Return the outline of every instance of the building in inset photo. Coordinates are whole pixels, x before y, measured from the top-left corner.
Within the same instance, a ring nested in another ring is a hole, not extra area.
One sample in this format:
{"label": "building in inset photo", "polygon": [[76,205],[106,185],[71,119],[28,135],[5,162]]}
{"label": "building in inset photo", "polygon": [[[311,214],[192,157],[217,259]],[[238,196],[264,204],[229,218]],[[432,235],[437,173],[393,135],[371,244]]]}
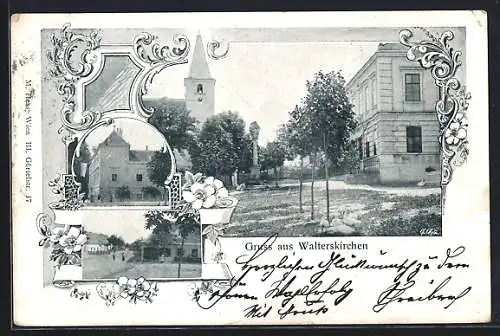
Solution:
{"label": "building in inset photo", "polygon": [[[147,149],[143,150],[132,150],[130,144],[123,138],[121,128],[115,128],[106,139],[93,149],[94,153],[91,159],[89,167],[89,198],[90,202],[117,202],[125,200],[139,201],[148,200],[160,200],[163,192],[149,179],[148,168],[148,164],[151,160],[155,151]],[[189,166],[188,158],[186,158],[184,153],[174,150],[174,154],[178,169],[184,169]]]}

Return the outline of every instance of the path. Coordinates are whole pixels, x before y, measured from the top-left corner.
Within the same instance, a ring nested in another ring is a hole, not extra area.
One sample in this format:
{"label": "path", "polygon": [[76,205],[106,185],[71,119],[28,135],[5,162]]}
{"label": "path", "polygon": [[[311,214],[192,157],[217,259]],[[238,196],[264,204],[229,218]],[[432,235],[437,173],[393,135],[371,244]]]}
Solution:
{"label": "path", "polygon": [[[335,180],[329,180],[329,190],[363,190],[379,192],[402,196],[424,196],[441,193],[441,188],[437,187],[397,187],[375,186],[371,186],[363,184],[348,184],[343,181]],[[279,187],[292,186],[298,186],[299,182],[296,180],[284,180],[279,182]],[[315,180],[315,189],[325,189],[325,180]],[[304,188],[310,187],[312,181],[307,181],[303,183]],[[234,192],[231,194],[236,196],[239,192]]]}

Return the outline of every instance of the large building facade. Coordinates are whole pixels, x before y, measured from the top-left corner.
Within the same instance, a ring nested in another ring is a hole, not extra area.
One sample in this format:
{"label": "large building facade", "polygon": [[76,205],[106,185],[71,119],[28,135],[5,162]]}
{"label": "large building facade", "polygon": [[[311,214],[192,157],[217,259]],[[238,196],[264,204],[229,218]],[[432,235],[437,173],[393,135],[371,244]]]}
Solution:
{"label": "large building facade", "polygon": [[439,91],[429,71],[425,71],[418,63],[409,61],[406,57],[407,50],[397,43],[381,43],[377,50],[348,83],[346,87],[356,115],[359,125],[352,139],[352,143],[357,149],[360,160],[360,173],[368,177],[371,182],[386,184],[402,184],[424,181],[436,184],[439,180],[441,163],[440,159],[439,126],[435,110],[435,105],[439,97]]}
{"label": "large building facade", "polygon": [[[154,199],[161,195],[153,196],[153,193],[148,192],[148,188],[157,188],[149,179],[147,165],[155,151],[145,150],[131,150],[130,144],[123,139],[120,129],[114,129],[106,139],[95,148],[89,167],[89,190],[90,202],[113,202],[122,201],[125,199],[136,200]],[[126,187],[130,193],[129,197],[123,198],[117,190]]]}

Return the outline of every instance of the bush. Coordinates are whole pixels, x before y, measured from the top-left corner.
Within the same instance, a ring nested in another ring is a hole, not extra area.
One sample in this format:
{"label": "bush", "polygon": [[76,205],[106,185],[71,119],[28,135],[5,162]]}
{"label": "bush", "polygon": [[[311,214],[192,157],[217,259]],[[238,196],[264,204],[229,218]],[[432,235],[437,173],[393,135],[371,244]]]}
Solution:
{"label": "bush", "polygon": [[433,213],[420,212],[419,214],[411,218],[398,217],[385,219],[377,226],[372,227],[371,232],[368,232],[367,235],[384,236],[418,236],[422,235],[422,232],[432,232],[438,236],[442,234],[442,224],[441,215],[437,215]]}
{"label": "bush", "polygon": [[432,172],[436,171],[437,170],[433,167],[431,166],[429,166],[425,168],[425,172],[429,173]]}
{"label": "bush", "polygon": [[118,188],[115,193],[117,198],[120,200],[123,200],[130,199],[131,195],[131,193],[128,186],[122,186]]}
{"label": "bush", "polygon": [[143,192],[145,197],[148,198],[155,198],[161,196],[161,192],[158,188],[151,186],[147,186],[142,188],[142,192]]}

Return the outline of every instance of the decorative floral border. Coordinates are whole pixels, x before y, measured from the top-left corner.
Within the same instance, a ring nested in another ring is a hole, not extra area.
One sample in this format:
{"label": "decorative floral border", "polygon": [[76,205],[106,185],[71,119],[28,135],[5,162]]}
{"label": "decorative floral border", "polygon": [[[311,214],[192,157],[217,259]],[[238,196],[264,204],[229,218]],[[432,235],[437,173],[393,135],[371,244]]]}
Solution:
{"label": "decorative floral border", "polygon": [[[61,126],[57,133],[64,133],[62,140],[66,145],[78,138],[75,155],[84,139],[96,128],[102,125],[112,123],[115,118],[121,117],[118,112],[94,111],[83,110],[82,94],[83,82],[89,83],[96,79],[102,70],[103,55],[112,55],[115,51],[120,54],[127,53],[141,69],[134,79],[129,96],[133,117],[128,113],[122,117],[135,119],[146,123],[154,111],[143,105],[142,96],[147,93],[155,75],[168,66],[186,63],[191,44],[185,35],[175,33],[172,46],[160,42],[156,36],[146,32],[138,33],[130,46],[102,45],[99,31],[93,31],[88,35],[72,32],[69,23],[64,25],[59,33],[51,36],[53,49],[46,53],[51,66],[50,74],[55,79],[58,93],[62,96],[63,104],[61,111]],[[181,174],[175,172],[175,159],[171,151],[174,173],[166,180],[166,186],[170,193],[170,209],[159,212],[174,225],[190,220],[201,226],[200,221],[200,209],[236,207],[237,200],[229,196],[221,181],[199,174],[185,173],[186,185],[181,184]],[[39,246],[52,248],[51,259],[57,269],[66,266],[81,266],[81,252],[87,240],[86,233],[82,230],[81,223],[61,224],[49,214],[39,213],[36,222],[37,228],[41,236]],[[109,305],[113,305],[118,299],[129,299],[129,302],[152,302],[152,298],[158,294],[158,284],[141,277],[134,279],[119,277],[116,282],[99,282],[96,287],[97,294]],[[49,204],[49,208],[54,216],[58,213],[78,211],[84,206],[84,194],[80,192],[80,185],[72,174],[61,174],[48,183],[50,190],[60,198]],[[223,255],[218,237],[223,231],[219,225],[210,225],[202,230],[202,237],[206,237],[219,248],[214,258],[218,262],[222,261]],[[208,57],[217,60],[227,56],[230,44],[212,40],[206,45]],[[62,288],[72,288],[69,296],[82,300],[89,298],[91,292],[78,290],[76,280],[54,280],[53,285]]]}
{"label": "decorative floral border", "polygon": [[400,43],[408,47],[407,60],[419,62],[422,67],[430,70],[440,93],[440,97],[435,106],[440,127],[439,141],[441,148],[442,157],[441,186],[445,186],[451,181],[454,168],[461,166],[466,160],[469,152],[467,137],[468,121],[467,116],[468,100],[472,97],[461,84],[455,74],[462,63],[460,59],[463,52],[451,48],[448,43],[455,37],[451,31],[446,31],[438,38],[424,28],[420,28],[430,40],[415,42],[409,41],[414,34],[408,29],[400,30]]}

